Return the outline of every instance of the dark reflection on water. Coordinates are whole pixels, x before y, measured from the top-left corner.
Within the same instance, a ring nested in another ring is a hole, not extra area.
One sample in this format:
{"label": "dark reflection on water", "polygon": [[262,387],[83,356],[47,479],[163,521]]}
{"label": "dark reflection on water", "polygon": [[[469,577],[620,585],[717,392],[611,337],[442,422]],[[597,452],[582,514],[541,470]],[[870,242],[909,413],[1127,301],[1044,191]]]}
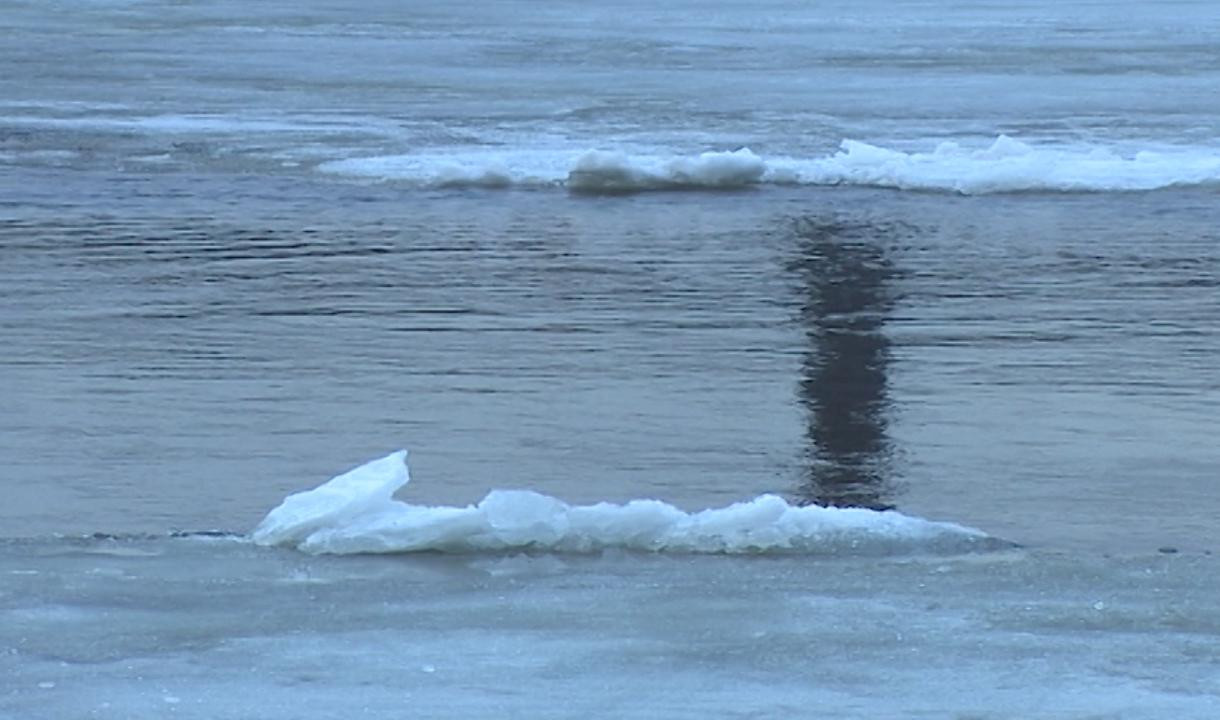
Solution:
{"label": "dark reflection on water", "polygon": [[799,278],[802,300],[800,315],[807,340],[799,391],[807,412],[808,474],[798,491],[802,503],[884,509],[892,507],[893,488],[887,473],[892,450],[886,425],[889,343],[882,330],[893,303],[890,282],[895,273],[881,243],[886,229],[877,225],[802,219],[795,224],[799,254],[790,265]]}

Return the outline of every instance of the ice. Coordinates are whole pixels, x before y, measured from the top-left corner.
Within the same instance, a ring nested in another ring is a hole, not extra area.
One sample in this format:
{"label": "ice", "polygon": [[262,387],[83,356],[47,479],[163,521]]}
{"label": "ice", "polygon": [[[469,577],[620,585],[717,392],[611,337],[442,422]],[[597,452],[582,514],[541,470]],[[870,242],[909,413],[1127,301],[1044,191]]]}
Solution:
{"label": "ice", "polygon": [[792,505],[776,495],[765,495],[725,507],[690,513],[658,500],[637,499],[625,504],[602,503],[574,507],[560,500],[528,490],[492,490],[479,504],[463,507],[420,507],[393,499],[392,494],[409,482],[405,451],[399,451],[349,471],[315,489],[293,495],[269,513],[251,535],[256,544],[289,546],[314,554],[387,553],[432,550],[455,552],[527,550],[585,553],[614,548],[654,552],[707,553],[883,553],[899,551],[939,551],[958,552],[1004,545],[980,531],[951,523],[930,521],[893,512]]}
{"label": "ice", "polygon": [[423,187],[456,188],[465,187],[480,188],[535,187],[560,185],[572,160],[572,152],[548,149],[529,151],[468,151],[426,152],[340,159],[322,163],[317,167],[323,173],[380,181],[395,181]]}
{"label": "ice", "polygon": [[578,158],[567,179],[567,186],[573,190],[591,192],[630,192],[646,190],[707,189],[724,189],[739,188],[758,183],[767,169],[764,161],[746,147],[730,152],[708,152],[695,157],[680,157],[665,159],[651,157],[633,158],[622,153],[591,151]]}
{"label": "ice", "polygon": [[839,152],[827,158],[773,160],[773,174],[790,182],[819,185],[837,184],[871,186],[924,191],[948,191],[967,194],[1038,191],[1133,191],[1220,183],[1220,149],[1196,147],[1169,148],[1159,152],[1139,151],[1127,157],[1110,148],[1095,146],[1034,146],[1002,134],[990,146],[971,150],[951,142],[939,143],[932,152],[905,152],[845,139]]}
{"label": "ice", "polygon": [[578,151],[560,148],[539,148],[510,151],[474,151],[430,152],[338,160],[324,163],[318,167],[323,172],[362,178],[398,181],[425,187],[535,187],[564,186],[573,191],[584,193],[626,193],[656,190],[721,190],[747,187],[761,182],[767,170],[764,160],[747,148],[724,152],[714,151],[692,156],[658,152],[632,153],[619,150],[594,150]]}
{"label": "ice", "polygon": [[[1220,558],[1203,554],[1125,558],[1028,551],[935,557],[823,558],[800,556],[538,555],[313,556],[273,551],[246,543],[205,544],[184,538],[83,541],[130,543],[161,554],[83,555],[60,538],[0,544],[0,575],[37,557],[47,572],[9,581],[0,610],[0,717],[40,720],[86,717],[214,720],[376,717],[566,718],[575,715],[622,718],[807,717],[806,708],[827,708],[821,715],[849,720],[884,718],[1093,718],[1214,720],[1220,692],[1214,653],[1220,625]],[[70,608],[74,612],[38,612],[42,608]],[[295,582],[302,573],[323,582]]]}
{"label": "ice", "polygon": [[272,116],[261,117],[221,114],[169,114],[142,116],[110,114],[97,114],[75,117],[58,117],[23,115],[0,115],[0,124],[41,129],[78,130],[125,133],[138,132],[173,135],[198,134],[243,134],[320,132],[333,133],[354,132],[369,129],[365,126],[324,117],[285,119]]}
{"label": "ice", "polygon": [[953,142],[938,142],[928,152],[909,152],[847,139],[834,154],[814,157],[762,157],[748,148],[684,155],[653,148],[637,152],[622,150],[590,150],[582,152],[546,147],[499,151],[438,152],[345,159],[322,163],[318,169],[328,173],[428,187],[565,187],[573,192],[614,194],[652,191],[741,189],[758,185],[846,185],[971,194],[1022,192],[1091,192],[1136,191],[1220,183],[1220,148],[1175,146],[1121,152],[1119,148],[1093,145],[1033,145],[1003,134],[989,144],[972,149]]}
{"label": "ice", "polygon": [[758,184],[766,173],[766,162],[747,148],[724,152],[713,151],[691,156],[660,152],[627,152],[619,150],[575,150],[568,148],[524,148],[511,151],[470,151],[428,152],[338,160],[320,164],[319,169],[324,172],[362,178],[397,181],[427,187],[537,187],[560,186],[582,193],[622,193],[662,190],[733,189]]}
{"label": "ice", "polygon": [[253,534],[255,541],[265,544],[286,544],[302,540],[318,530],[331,525],[341,524],[390,504],[393,493],[408,483],[410,478],[406,461],[407,451],[401,450],[367,463],[334,478],[314,490],[289,496],[263,520]]}

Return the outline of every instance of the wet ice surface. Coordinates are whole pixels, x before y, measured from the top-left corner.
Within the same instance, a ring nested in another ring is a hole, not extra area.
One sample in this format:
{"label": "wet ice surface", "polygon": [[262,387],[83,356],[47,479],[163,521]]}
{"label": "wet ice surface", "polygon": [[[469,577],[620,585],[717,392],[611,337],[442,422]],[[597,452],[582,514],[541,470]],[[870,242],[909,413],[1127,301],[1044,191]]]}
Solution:
{"label": "wet ice surface", "polygon": [[1010,552],[952,557],[740,557],[609,553],[593,556],[515,554],[318,557],[259,547],[234,539],[90,539],[4,543],[0,548],[0,716],[33,720],[96,717],[152,718],[545,717],[723,717],[726,707],[743,716],[803,716],[824,710],[841,718],[1211,718],[1220,700],[1220,569],[1214,556],[1186,554],[1084,559],[1045,553]]}

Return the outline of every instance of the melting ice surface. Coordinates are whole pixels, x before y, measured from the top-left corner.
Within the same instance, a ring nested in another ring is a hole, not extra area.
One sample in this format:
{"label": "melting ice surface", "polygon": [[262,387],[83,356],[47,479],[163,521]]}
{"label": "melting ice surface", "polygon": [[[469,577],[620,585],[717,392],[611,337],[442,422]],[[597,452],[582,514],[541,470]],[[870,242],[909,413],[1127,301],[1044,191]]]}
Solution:
{"label": "melting ice surface", "polygon": [[709,553],[807,553],[923,551],[957,552],[1003,545],[982,532],[955,524],[924,520],[889,511],[794,506],[770,494],[722,508],[689,513],[658,500],[634,500],[625,504],[600,503],[588,506],[571,506],[557,499],[528,490],[493,490],[479,504],[463,507],[419,507],[393,499],[392,495],[410,481],[404,449],[341,474],[315,489],[289,496],[262,521],[252,534],[258,544],[290,546],[312,553],[387,553],[432,550],[455,552],[495,551],[521,549],[567,552],[588,552],[609,548],[662,552]]}

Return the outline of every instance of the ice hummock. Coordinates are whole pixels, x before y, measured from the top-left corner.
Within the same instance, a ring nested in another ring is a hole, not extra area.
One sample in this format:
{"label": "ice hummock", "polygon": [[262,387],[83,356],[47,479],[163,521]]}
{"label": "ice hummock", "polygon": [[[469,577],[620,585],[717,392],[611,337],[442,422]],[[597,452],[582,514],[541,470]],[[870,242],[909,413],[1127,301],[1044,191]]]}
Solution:
{"label": "ice hummock", "polygon": [[317,488],[289,496],[266,516],[251,535],[255,543],[291,547],[314,554],[391,553],[424,551],[469,552],[523,550],[586,553],[612,548],[654,552],[707,553],[816,553],[964,552],[1004,545],[980,531],[952,523],[931,521],[891,511],[792,505],[779,496],[766,495],[720,508],[689,513],[660,500],[640,499],[621,504],[570,505],[558,499],[529,490],[492,490],[480,503],[463,507],[418,507],[391,497],[410,481],[404,449],[341,474]]}

